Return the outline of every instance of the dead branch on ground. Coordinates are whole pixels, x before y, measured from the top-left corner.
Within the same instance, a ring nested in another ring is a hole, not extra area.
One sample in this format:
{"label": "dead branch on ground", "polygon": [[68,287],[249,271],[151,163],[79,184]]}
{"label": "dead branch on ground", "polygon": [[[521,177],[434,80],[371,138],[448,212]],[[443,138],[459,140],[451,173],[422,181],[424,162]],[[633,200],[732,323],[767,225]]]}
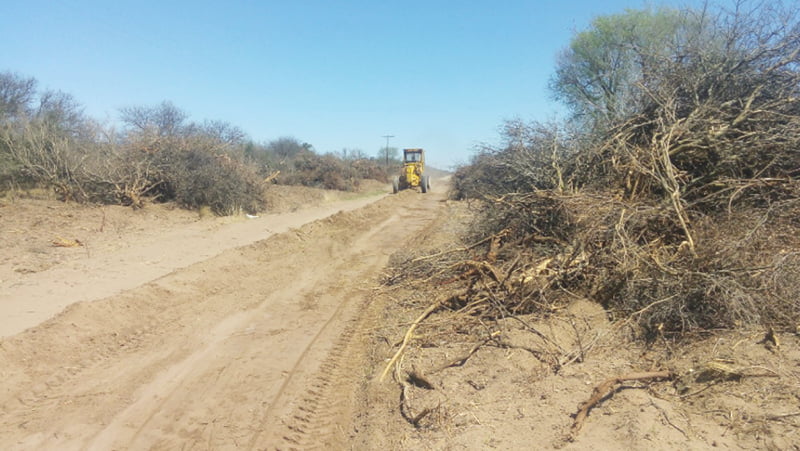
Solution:
{"label": "dead branch on ground", "polygon": [[616,392],[615,386],[624,382],[631,381],[648,381],[665,379],[669,379],[673,377],[673,372],[666,370],[665,371],[636,373],[631,373],[609,379],[596,386],[593,390],[591,397],[580,405],[579,409],[575,416],[573,424],[571,428],[571,437],[574,439],[582,427],[590,410],[596,406],[602,401]]}
{"label": "dead branch on ground", "polygon": [[387,364],[379,379],[382,383],[386,376],[403,353],[408,344],[413,336],[413,332],[419,325],[423,321],[432,313],[443,305],[444,301],[443,299],[439,299],[430,305],[411,325],[404,336],[401,346]]}
{"label": "dead branch on ground", "polygon": [[439,258],[447,254],[465,252],[471,250],[491,241],[495,241],[507,235],[509,231],[507,228],[495,234],[485,238],[477,242],[467,246],[443,251],[428,255],[415,258],[410,261],[414,263],[426,260]]}

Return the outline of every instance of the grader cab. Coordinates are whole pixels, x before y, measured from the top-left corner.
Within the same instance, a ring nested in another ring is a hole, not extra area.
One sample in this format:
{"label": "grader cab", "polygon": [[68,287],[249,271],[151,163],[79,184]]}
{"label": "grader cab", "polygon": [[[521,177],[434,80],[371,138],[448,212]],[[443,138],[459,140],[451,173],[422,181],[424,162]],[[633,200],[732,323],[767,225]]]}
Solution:
{"label": "grader cab", "polygon": [[424,150],[420,148],[403,149],[403,165],[399,176],[394,176],[392,181],[393,193],[397,193],[401,190],[409,189],[411,188],[415,189],[419,187],[422,193],[427,193],[430,188],[429,176],[424,174]]}

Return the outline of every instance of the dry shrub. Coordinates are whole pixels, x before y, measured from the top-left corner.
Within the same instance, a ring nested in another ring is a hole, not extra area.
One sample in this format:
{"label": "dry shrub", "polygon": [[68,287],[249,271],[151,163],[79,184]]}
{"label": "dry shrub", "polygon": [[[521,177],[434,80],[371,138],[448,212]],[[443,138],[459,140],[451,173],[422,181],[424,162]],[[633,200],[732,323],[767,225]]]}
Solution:
{"label": "dry shrub", "polygon": [[503,135],[507,143],[505,147],[498,149],[485,145],[473,158],[471,164],[457,169],[453,179],[450,197],[457,200],[470,199],[496,198],[508,193],[528,192],[534,190],[564,190],[566,185],[563,163],[577,156],[582,137],[565,124],[551,123],[525,123],[519,120],[513,120],[506,123],[503,129]]}
{"label": "dry shrub", "polygon": [[495,179],[493,176],[493,156],[488,152],[482,152],[473,156],[470,164],[456,169],[452,179],[449,197],[455,200],[462,200],[477,199],[483,197],[486,184]]}
{"label": "dry shrub", "polygon": [[88,121],[80,134],[64,130],[60,123],[36,118],[26,118],[0,128],[0,147],[15,166],[16,178],[23,182],[53,189],[62,200],[126,205],[143,207],[145,199],[177,202],[188,209],[208,205],[216,214],[230,214],[242,211],[258,211],[262,204],[262,183],[255,166],[246,161],[236,147],[203,129],[189,128],[174,136],[161,136],[154,133],[130,133],[122,139]]}
{"label": "dry shrub", "polygon": [[330,154],[320,155],[310,152],[302,152],[286,163],[291,166],[283,170],[277,180],[280,184],[299,185],[327,189],[346,191],[357,191],[362,179],[373,179],[386,182],[386,171],[373,160],[364,159],[349,161]]}
{"label": "dry shrub", "polygon": [[322,156],[309,152],[303,152],[295,157],[290,163],[291,167],[286,171],[282,171],[277,179],[278,183],[292,185],[300,185],[319,188],[350,191],[355,189],[355,182],[346,171],[344,163],[338,158],[328,155]]}
{"label": "dry shrub", "polygon": [[174,187],[176,201],[185,208],[198,209],[203,206],[208,206],[216,215],[232,215],[244,212],[255,213],[262,209],[263,201],[263,184],[254,167],[229,153],[218,153],[208,150],[201,149],[181,152],[177,155],[179,159],[174,171],[169,174],[168,183]]}
{"label": "dry shrub", "polygon": [[380,164],[374,159],[361,158],[350,162],[350,166],[352,173],[357,179],[374,180],[386,183],[389,179],[386,167]]}
{"label": "dry shrub", "polygon": [[11,177],[23,185],[47,187],[53,190],[60,199],[81,202],[112,203],[141,206],[141,201],[155,185],[149,176],[149,165],[146,161],[116,146],[112,142],[66,133],[55,123],[35,119],[21,122],[14,127],[4,127],[0,136],[0,141],[7,152],[8,158],[16,167],[15,172]]}
{"label": "dry shrub", "polygon": [[113,128],[105,128],[78,113],[79,109],[69,95],[48,93],[43,96],[38,109],[33,106],[35,81],[3,73],[0,77],[0,91],[29,90],[29,95],[17,109],[0,108],[0,190],[22,186],[52,189],[62,200],[143,207],[146,201],[176,202],[185,208],[196,209],[206,206],[219,215],[261,211],[265,206],[264,179],[273,180],[278,173],[280,183],[295,184],[350,191],[357,189],[362,179],[371,178],[386,181],[386,172],[373,160],[345,161],[333,155],[318,155],[312,152],[312,145],[289,138],[281,138],[265,146],[245,141],[245,134],[235,126],[219,121],[187,122],[188,115],[167,101],[152,107],[129,107],[121,110],[124,129],[118,134]]}

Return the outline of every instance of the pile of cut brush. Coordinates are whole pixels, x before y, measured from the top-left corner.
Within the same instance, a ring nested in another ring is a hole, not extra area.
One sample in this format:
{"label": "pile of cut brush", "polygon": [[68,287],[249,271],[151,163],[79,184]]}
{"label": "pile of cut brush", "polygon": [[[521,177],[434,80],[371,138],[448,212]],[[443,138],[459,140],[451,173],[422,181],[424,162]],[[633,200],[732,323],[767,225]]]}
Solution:
{"label": "pile of cut brush", "polygon": [[[500,318],[519,314],[555,312],[576,297],[599,302],[615,319],[629,321],[644,338],[681,337],[688,333],[748,325],[795,331],[800,315],[800,199],[790,199],[759,207],[752,206],[712,215],[693,215],[686,229],[671,206],[617,198],[594,192],[559,193],[543,189],[532,193],[503,195],[491,203],[485,201],[478,224],[492,233],[470,245],[425,256],[409,256],[395,261],[393,280],[422,279],[441,289],[435,305],[483,319]],[[692,238],[687,240],[687,228]]]}
{"label": "pile of cut brush", "polygon": [[652,56],[640,70],[638,109],[611,125],[573,131],[581,127],[509,122],[505,130],[506,146],[486,149],[455,174],[452,198],[469,200],[480,208],[469,239],[474,245],[424,258],[409,259],[398,266],[399,272],[435,274],[431,279],[457,287],[442,304],[484,317],[550,310],[577,296],[598,302],[614,317],[635,324],[640,337],[682,337],[690,333],[750,325],[795,331],[800,321],[800,44],[800,27],[786,24],[765,28],[740,21],[737,27],[723,28],[729,47],[713,48],[689,42],[679,49],[680,58]]}
{"label": "pile of cut brush", "polygon": [[[395,270],[406,275],[433,274],[428,280],[455,288],[440,302],[445,306],[488,319],[517,314],[554,312],[576,297],[597,301],[617,319],[630,320],[647,339],[660,335],[678,337],[688,333],[747,325],[796,330],[800,314],[800,198],[791,198],[758,206],[741,207],[712,214],[700,214],[691,210],[678,213],[670,204],[644,201],[587,190],[564,192],[542,190],[521,194],[508,194],[483,203],[480,225],[492,233],[471,246],[425,257],[410,258],[398,264]],[[785,182],[795,190],[800,189],[798,182]],[[687,214],[688,220],[681,220],[681,214]]]}

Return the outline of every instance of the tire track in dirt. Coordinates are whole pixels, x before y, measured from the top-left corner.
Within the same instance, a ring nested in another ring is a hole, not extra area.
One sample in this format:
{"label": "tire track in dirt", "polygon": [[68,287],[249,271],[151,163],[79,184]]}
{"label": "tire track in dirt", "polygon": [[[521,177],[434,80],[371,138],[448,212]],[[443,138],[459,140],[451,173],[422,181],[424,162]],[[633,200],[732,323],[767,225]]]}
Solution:
{"label": "tire track in dirt", "polygon": [[[342,290],[334,290],[324,295],[332,301],[341,300],[337,308],[305,348],[278,392],[265,410],[260,429],[249,442],[248,449],[261,449],[258,444],[264,441],[273,444],[283,443],[276,449],[312,449],[328,445],[335,430],[332,426],[333,418],[345,423],[350,419],[341,415],[341,407],[351,399],[335,388],[352,388],[352,370],[361,357],[359,350],[356,324],[364,320],[364,312],[368,305],[369,297],[363,286],[349,286]],[[377,226],[362,234],[351,247],[355,250],[352,261],[374,261],[368,265],[376,270],[383,267],[388,253],[378,260],[374,254],[375,248],[384,248],[398,241],[389,231],[397,231],[399,227],[414,230],[416,225],[426,223],[431,219],[422,213],[426,210],[408,207],[393,215]],[[365,285],[377,282],[374,270],[370,279],[357,275],[348,279],[362,280]],[[314,358],[309,358],[309,354],[326,345],[328,349]],[[350,262],[343,266],[352,267],[354,263]],[[342,275],[346,271],[336,271]]]}
{"label": "tire track in dirt", "polygon": [[[298,373],[302,365],[306,363],[306,359],[312,348],[326,332],[328,332],[331,325],[341,316],[342,312],[347,305],[346,303],[341,303],[336,309],[333,314],[323,325],[317,333],[303,350],[289,373],[289,376],[283,382],[264,413],[264,417],[261,421],[261,426],[256,434],[254,434],[249,444],[248,449],[254,449],[259,442],[260,432],[265,429],[265,425],[271,420],[290,384],[295,381],[294,375]],[[334,346],[334,352],[336,352],[336,346]],[[325,369],[321,367],[319,368],[324,371]],[[345,334],[349,333],[346,329]]]}
{"label": "tire track in dirt", "polygon": [[[280,436],[273,439],[278,449],[297,450],[324,449],[340,449],[346,446],[348,437],[345,429],[356,408],[354,401],[355,392],[365,376],[360,370],[364,368],[364,340],[366,336],[362,328],[366,322],[363,314],[349,320],[344,332],[339,336],[330,353],[295,404],[291,414],[283,421]],[[370,298],[366,296],[359,306],[359,311],[364,311],[368,306]]]}
{"label": "tire track in dirt", "polygon": [[[305,387],[304,393],[290,406],[291,414],[283,416],[280,427],[270,440],[280,450],[351,449],[361,421],[359,415],[364,415],[366,387],[374,381],[373,367],[375,357],[368,354],[375,349],[374,333],[383,327],[379,323],[383,314],[385,294],[381,286],[375,286],[368,292],[363,293],[359,301],[352,306],[349,318],[328,355]],[[414,230],[413,238],[401,244],[408,246],[437,226],[441,218],[437,218]],[[424,212],[424,208],[411,207],[404,213],[411,217]]]}
{"label": "tire track in dirt", "polygon": [[[295,445],[301,444],[301,440],[297,437],[286,436],[288,431],[304,434],[312,433],[316,443],[324,443],[327,435],[318,432],[327,432],[325,423],[319,423],[320,415],[325,413],[332,403],[337,404],[342,400],[339,396],[324,396],[331,393],[328,389],[333,382],[341,379],[340,371],[343,366],[347,366],[352,362],[345,358],[346,347],[353,341],[355,319],[349,318],[343,330],[332,331],[329,326],[344,315],[352,315],[352,306],[343,303],[327,324],[318,333],[295,364],[292,371],[292,376],[302,372],[308,376],[303,380],[297,377],[288,377],[264,414],[261,431],[266,432],[265,437],[259,433],[255,434],[249,444],[248,449],[257,449],[262,438],[266,438],[267,443],[280,443],[283,439]],[[323,363],[308,360],[307,356],[321,338],[330,338],[338,333],[339,334]],[[309,449],[312,442],[302,441],[302,449]],[[267,429],[267,424],[276,424],[280,426]],[[358,305],[362,306],[366,303],[362,301]]]}

